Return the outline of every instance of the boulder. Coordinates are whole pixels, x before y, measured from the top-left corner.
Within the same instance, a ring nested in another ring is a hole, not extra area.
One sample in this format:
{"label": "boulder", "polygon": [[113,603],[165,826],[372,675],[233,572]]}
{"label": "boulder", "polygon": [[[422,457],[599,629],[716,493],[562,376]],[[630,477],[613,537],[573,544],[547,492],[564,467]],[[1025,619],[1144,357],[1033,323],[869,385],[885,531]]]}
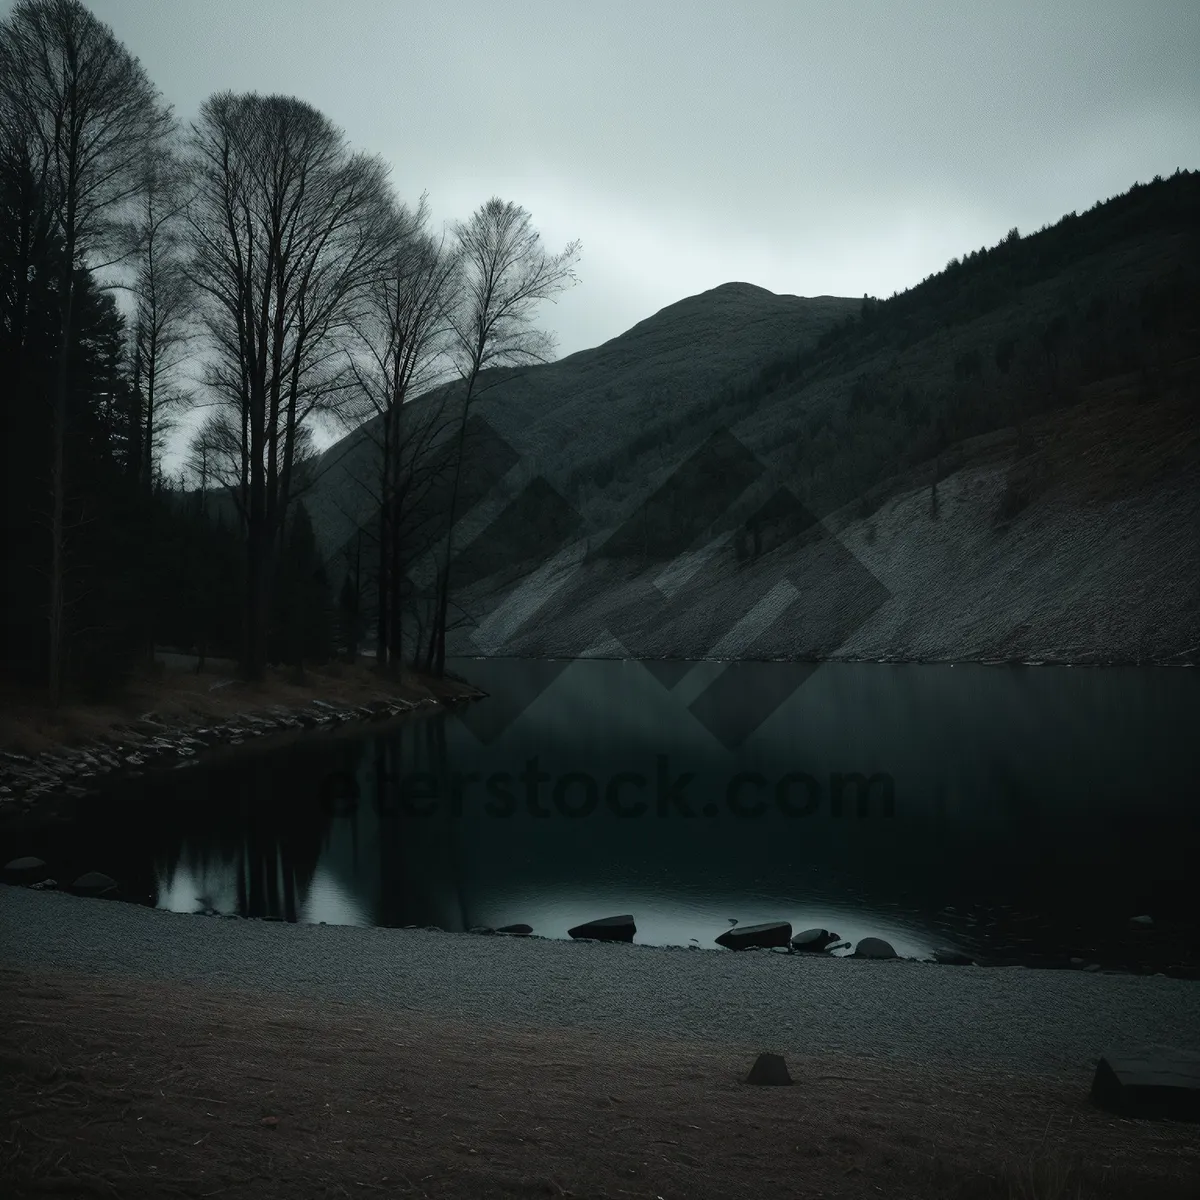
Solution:
{"label": "boulder", "polygon": [[772,1053],[762,1053],[757,1058],[745,1082],[749,1084],[764,1086],[793,1085],[783,1056]]}
{"label": "boulder", "polygon": [[1141,1118],[1162,1118],[1200,1122],[1200,1055],[1180,1050],[1156,1049],[1110,1053],[1099,1060],[1092,1084],[1091,1098],[1098,1106],[1126,1117]]}
{"label": "boulder", "polygon": [[78,895],[98,897],[115,895],[117,888],[116,881],[101,872],[89,871],[77,877],[71,886],[71,890]]}
{"label": "boulder", "polygon": [[759,947],[789,946],[792,934],[791,925],[786,922],[772,922],[749,926],[732,928],[715,938],[716,943],[729,949],[740,950]]}
{"label": "boulder", "polygon": [[827,950],[834,944],[840,941],[840,936],[827,930],[814,928],[803,931],[793,936],[790,943],[792,950],[799,952],[823,952]]}
{"label": "boulder", "polygon": [[494,931],[498,934],[516,936],[528,936],[532,934],[533,930],[531,926],[527,924],[516,923],[499,927]]}
{"label": "boulder", "polygon": [[1142,928],[1146,928],[1153,925],[1153,920],[1151,916],[1143,914],[1130,918],[1130,924],[1135,927]]}
{"label": "boulder", "polygon": [[619,915],[591,921],[574,927],[568,930],[568,934],[571,938],[631,942],[636,932],[634,918],[630,915]]}
{"label": "boulder", "polygon": [[32,856],[25,856],[9,860],[3,867],[3,877],[5,882],[17,884],[29,884],[40,880],[46,877],[47,866],[45,862],[39,858]]}
{"label": "boulder", "polygon": [[880,938],[868,937],[858,941],[853,957],[871,959],[896,959],[898,956],[891,944]]}

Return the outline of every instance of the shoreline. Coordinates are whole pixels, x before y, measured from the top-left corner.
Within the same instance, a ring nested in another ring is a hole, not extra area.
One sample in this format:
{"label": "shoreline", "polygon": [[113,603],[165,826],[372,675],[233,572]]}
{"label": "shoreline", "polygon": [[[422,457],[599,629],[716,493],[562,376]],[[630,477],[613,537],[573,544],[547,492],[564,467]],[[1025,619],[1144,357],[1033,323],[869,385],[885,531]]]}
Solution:
{"label": "shoreline", "polygon": [[1165,657],[1138,659],[1117,657],[1050,655],[1033,659],[1022,657],[975,657],[970,655],[945,657],[850,655],[829,654],[780,658],[758,658],[748,657],[726,658],[680,655],[661,655],[639,658],[622,655],[580,653],[572,655],[562,654],[483,655],[457,652],[449,656],[459,660],[490,661],[561,661],[731,663],[823,665],[827,664],[937,666],[1077,667],[1082,668],[1184,669],[1200,666],[1200,647],[1194,647]]}
{"label": "shoreline", "polygon": [[34,706],[21,712],[17,695],[5,695],[0,724],[6,735],[0,754],[0,826],[8,828],[30,819],[52,819],[55,806],[81,799],[120,780],[204,765],[257,751],[274,750],[300,737],[358,735],[366,728],[384,730],[398,722],[451,708],[487,696],[481,689],[451,675],[439,680],[408,673],[399,679],[389,679],[368,668],[340,668],[333,674],[311,671],[303,684],[288,683],[279,672],[258,686],[222,677],[199,690],[213,676],[166,670],[149,679],[142,678],[112,702],[64,705],[61,713]]}
{"label": "shoreline", "polygon": [[357,1002],[483,1021],[495,1019],[538,1028],[588,1026],[612,1032],[774,1043],[784,1052],[803,1053],[822,1043],[822,1049],[1024,1069],[1083,1069],[1114,1044],[1166,1043],[1200,1053],[1200,985],[1168,976],[1000,967],[945,966],[913,960],[836,960],[820,954],[716,953],[686,948],[534,937],[469,936],[437,930],[328,925],[186,914],[142,905],[0,884],[0,962],[13,969],[70,971],[242,988],[330,1003]]}

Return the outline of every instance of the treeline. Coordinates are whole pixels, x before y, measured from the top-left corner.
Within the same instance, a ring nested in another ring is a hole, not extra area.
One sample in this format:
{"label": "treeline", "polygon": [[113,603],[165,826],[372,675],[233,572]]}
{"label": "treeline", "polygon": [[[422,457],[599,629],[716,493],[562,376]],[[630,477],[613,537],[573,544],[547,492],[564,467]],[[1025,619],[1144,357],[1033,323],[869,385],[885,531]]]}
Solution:
{"label": "treeline", "polygon": [[[531,323],[536,305],[574,283],[579,244],[547,254],[522,207],[494,198],[440,236],[432,233],[426,198],[411,207],[394,195],[383,160],[353,149],[326,117],[297,98],[218,92],[186,126],[178,121],[137,60],[79,0],[18,0],[0,27],[0,356],[6,488],[5,629],[0,648],[4,673],[57,699],[73,684],[98,694],[117,685],[159,643],[239,658],[246,676],[261,679],[269,663],[303,664],[354,651],[365,636],[361,598],[368,577],[375,594],[374,639],[381,668],[396,671],[404,659],[403,606],[412,602],[402,530],[415,495],[428,496],[429,459],[436,458],[442,514],[451,532],[466,491],[462,451],[482,372],[549,360],[554,343]],[[314,478],[313,432],[320,420],[352,426],[371,416],[381,453],[365,566],[330,579],[319,560],[304,497]],[[433,582],[423,595],[417,656],[429,670],[443,670],[450,611],[452,535],[433,548]],[[452,398],[419,431],[407,428],[406,400],[441,383]],[[163,468],[165,438],[182,427],[194,429],[179,477]]]}

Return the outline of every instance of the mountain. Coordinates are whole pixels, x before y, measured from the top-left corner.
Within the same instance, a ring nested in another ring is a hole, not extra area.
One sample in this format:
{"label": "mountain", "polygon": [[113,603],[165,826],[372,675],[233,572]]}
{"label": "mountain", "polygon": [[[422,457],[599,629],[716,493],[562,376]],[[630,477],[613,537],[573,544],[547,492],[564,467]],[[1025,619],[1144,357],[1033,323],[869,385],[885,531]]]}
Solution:
{"label": "mountain", "polygon": [[[498,370],[483,373],[479,387],[488,389],[472,410],[518,452],[524,477],[543,471],[555,481],[628,449],[632,433],[686,424],[693,409],[759,369],[763,362],[812,344],[839,319],[858,309],[859,302],[842,298],[781,296],[751,284],[730,283],[669,306],[602,345],[526,371]],[[321,548],[332,556],[352,537],[359,524],[370,522],[373,505],[363,484],[373,488],[378,473],[377,419],[326,450],[315,467],[320,484],[306,499]],[[439,401],[441,392],[414,399],[409,424],[421,425],[425,410]]]}
{"label": "mountain", "polygon": [[[545,656],[979,658],[1090,661],[1180,659],[1200,652],[1200,173],[1178,171],[1023,238],[1016,231],[888,301],[778,296],[747,284],[729,284],[670,306],[604,345],[525,372],[495,372],[474,416],[470,508],[456,527],[455,598],[468,617],[451,641],[456,652]],[[363,429],[325,453],[309,506],[321,545],[337,570],[360,523],[370,528],[371,432]],[[410,405],[416,423],[438,403],[431,394]]]}

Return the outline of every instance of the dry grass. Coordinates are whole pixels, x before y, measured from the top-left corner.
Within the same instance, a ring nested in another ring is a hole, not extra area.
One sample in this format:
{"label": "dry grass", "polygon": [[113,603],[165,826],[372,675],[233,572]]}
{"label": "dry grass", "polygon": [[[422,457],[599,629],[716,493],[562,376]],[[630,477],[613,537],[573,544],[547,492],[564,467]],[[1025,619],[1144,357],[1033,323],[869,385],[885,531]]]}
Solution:
{"label": "dry grass", "polygon": [[358,706],[378,700],[410,699],[454,693],[454,684],[429,680],[408,672],[400,681],[387,680],[366,664],[344,665],[307,669],[301,682],[291,670],[271,669],[262,684],[250,684],[226,672],[211,669],[198,674],[191,668],[158,666],[140,669],[122,693],[103,703],[88,702],[71,696],[55,709],[43,697],[6,685],[0,688],[0,747],[28,755],[105,738],[117,728],[148,714],[167,724],[223,721],[237,714],[273,706],[306,707],[315,699]]}
{"label": "dry grass", "polygon": [[0,971],[0,1104],[10,1117],[0,1140],[0,1185],[4,1195],[301,1197],[306,1196],[570,1197],[711,1200],[789,1196],[933,1198],[964,1200],[1073,1200],[1096,1197],[1165,1200],[1198,1195],[1200,1144],[1195,1127],[1122,1121],[1089,1107],[1086,1078],[1063,1080],[817,1054],[789,1059],[793,1088],[752,1088],[742,1082],[756,1049],[679,1040],[629,1041],[610,1031],[535,1032],[353,1005],[320,1005],[277,997],[99,977],[29,976]]}

